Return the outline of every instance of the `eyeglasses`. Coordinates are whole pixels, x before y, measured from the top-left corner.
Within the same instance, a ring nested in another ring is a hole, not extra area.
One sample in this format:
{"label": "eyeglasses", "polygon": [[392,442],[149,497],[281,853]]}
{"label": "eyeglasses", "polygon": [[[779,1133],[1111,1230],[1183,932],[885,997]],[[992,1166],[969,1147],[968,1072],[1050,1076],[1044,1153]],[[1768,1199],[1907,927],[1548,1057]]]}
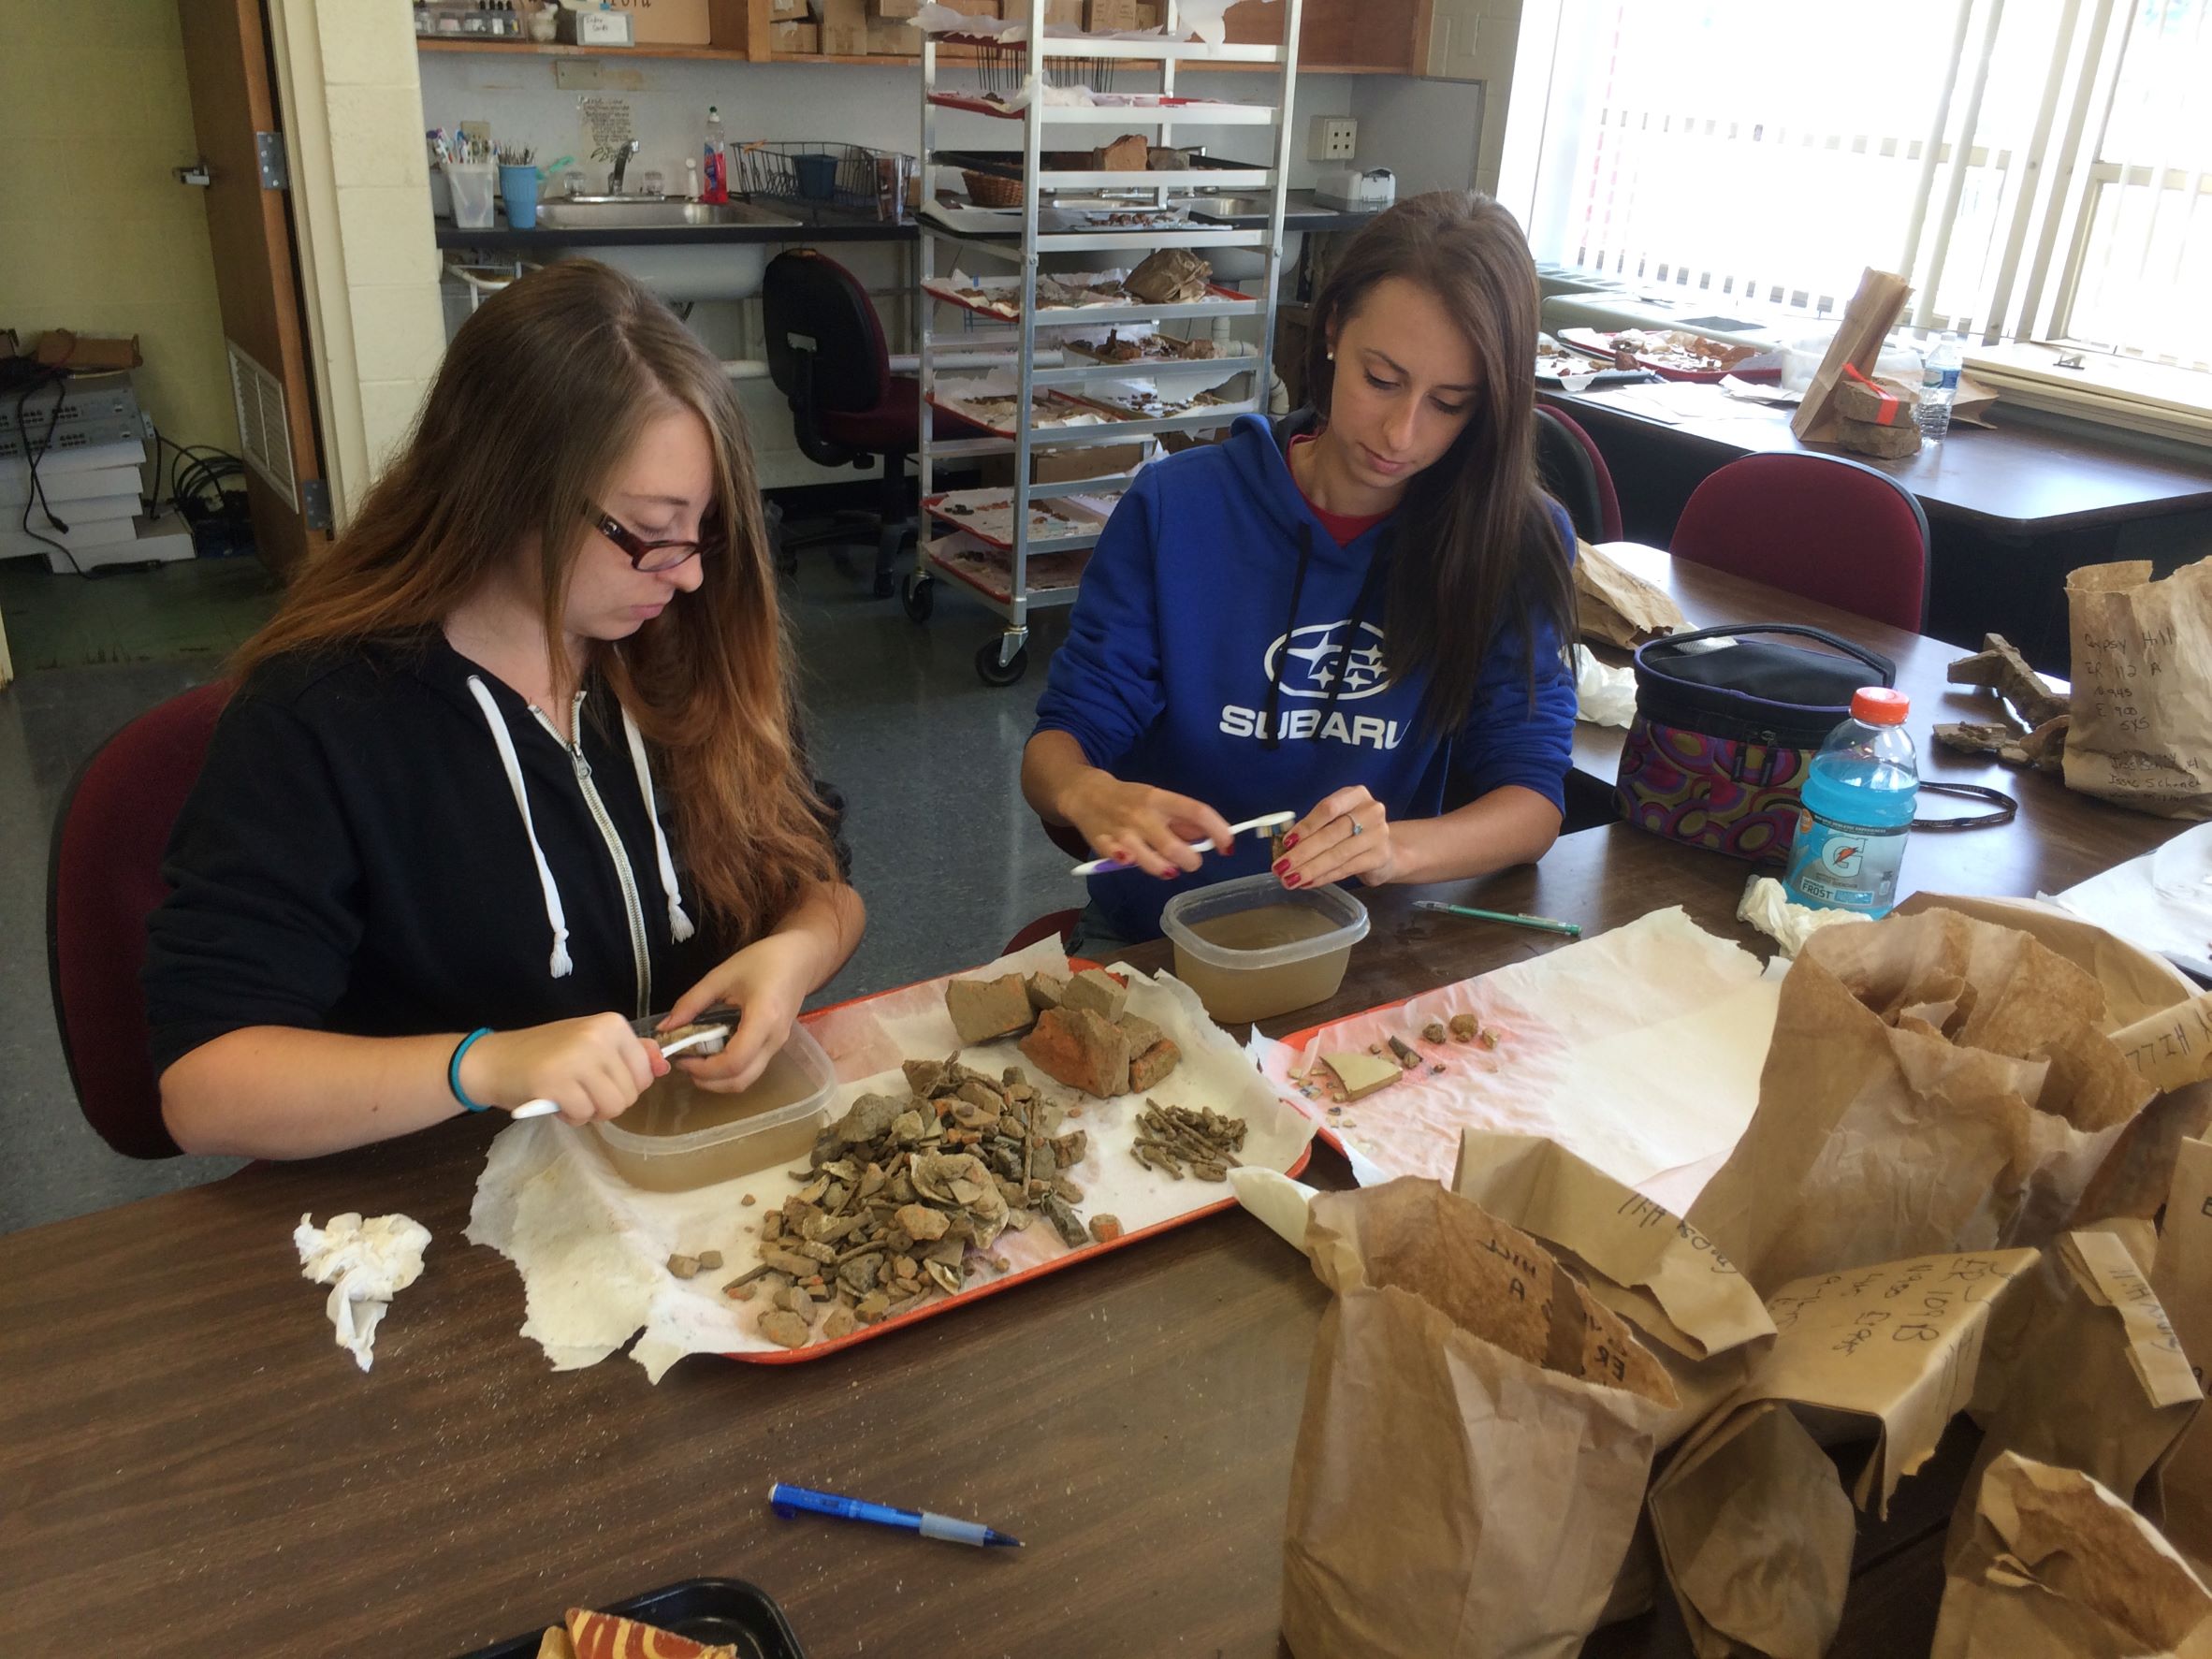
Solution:
{"label": "eyeglasses", "polygon": [[711,520],[702,525],[699,540],[648,541],[637,535],[601,508],[587,504],[584,517],[593,529],[617,546],[641,573],[657,573],[674,568],[692,558],[719,546],[719,537]]}

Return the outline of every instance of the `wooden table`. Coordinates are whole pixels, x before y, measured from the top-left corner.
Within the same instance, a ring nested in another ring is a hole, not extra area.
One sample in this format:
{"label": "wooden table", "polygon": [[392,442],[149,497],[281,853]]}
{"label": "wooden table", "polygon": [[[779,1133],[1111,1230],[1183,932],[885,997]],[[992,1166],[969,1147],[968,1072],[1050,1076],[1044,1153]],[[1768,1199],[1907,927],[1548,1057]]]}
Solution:
{"label": "wooden table", "polygon": [[[1929,518],[1933,558],[1928,628],[1935,634],[1976,639],[1988,630],[2006,633],[2041,667],[2065,672],[2067,649],[2064,573],[2077,566],[2124,558],[2148,559],[2163,572],[2202,554],[2212,529],[2212,458],[2186,458],[2025,422],[2000,407],[1993,429],[1955,426],[1945,441],[1898,461],[1847,456],[1890,474],[1920,500]],[[1664,395],[1691,414],[1663,422],[1601,392],[1541,394],[1591,431],[1615,478],[1628,538],[1666,546],[1684,503],[1699,481],[1724,464],[1749,453],[1845,453],[1832,446],[1800,444],[1788,426],[1790,411],[1760,409],[1727,398],[1718,387],[1676,383]]]}
{"label": "wooden table", "polygon": [[[1293,1251],[1240,1214],[1224,1215],[822,1361],[781,1367],[688,1359],[654,1389],[626,1359],[557,1375],[519,1332],[524,1298],[510,1265],[460,1237],[492,1123],[473,1120],[313,1164],[260,1166],[216,1184],[0,1238],[0,1536],[10,1652],[70,1652],[92,1633],[129,1632],[135,1653],[453,1655],[593,1604],[701,1573],[750,1578],[781,1601],[810,1652],[1274,1655],[1288,1464],[1323,1291]],[[1564,838],[1541,865],[1432,891],[1487,906],[1572,918],[1594,933],[1674,902],[1708,929],[1747,939],[1732,917],[1745,869],[1616,825]],[[303,1212],[411,1213],[434,1233],[424,1277],[393,1305],[366,1376],[332,1344],[319,1289],[300,1279],[289,1232]],[[1414,912],[1406,889],[1367,893],[1375,925],[1334,1001],[1269,1024],[1275,1035],[1559,947],[1552,939]],[[1908,1483],[1887,1525],[1868,1524],[1838,1652],[1924,1652],[1941,1576],[1936,1535],[1950,1492],[1936,1473]],[[2176,827],[2052,798],[1961,868],[2063,881]],[[774,1521],[764,1492],[779,1477],[978,1516],[1027,1540],[1023,1552],[970,1551],[836,1522]],[[1668,1607],[1595,1637],[1593,1654],[1687,1654],[1676,1614]],[[1307,1178],[1345,1186],[1343,1161],[1322,1149]],[[1971,1446],[1959,1438],[1943,1459],[1953,1488]],[[1906,871],[1926,877],[1931,857],[1917,841]],[[1167,960],[1157,943],[1130,953],[1145,968]]]}

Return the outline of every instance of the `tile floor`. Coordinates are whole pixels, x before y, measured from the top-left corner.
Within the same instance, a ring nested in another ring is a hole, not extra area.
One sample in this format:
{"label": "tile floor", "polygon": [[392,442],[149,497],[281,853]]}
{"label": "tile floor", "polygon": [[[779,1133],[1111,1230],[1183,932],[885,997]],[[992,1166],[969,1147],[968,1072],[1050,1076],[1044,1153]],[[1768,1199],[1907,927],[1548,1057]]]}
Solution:
{"label": "tile floor", "polygon": [[[871,906],[870,930],[853,960],[824,995],[834,1001],[988,959],[1024,923],[1082,897],[1017,793],[1018,759],[1064,613],[1047,613],[1033,634],[1029,676],[1007,691],[982,686],[970,659],[997,620],[940,589],[937,616],[921,628],[823,553],[808,553],[787,594],[793,606],[818,763],[847,794],[856,881]],[[44,912],[47,855],[53,811],[74,771],[109,732],[140,711],[208,677],[216,659],[206,651],[182,661],[134,662],[144,650],[93,643],[97,666],[37,667],[18,651],[19,680],[0,696],[0,1231],[34,1225],[219,1176],[234,1166],[222,1159],[138,1163],[111,1154],[79,1115],[52,1024],[47,981]],[[150,596],[109,578],[99,605],[189,607],[190,577],[164,576],[169,591]]]}

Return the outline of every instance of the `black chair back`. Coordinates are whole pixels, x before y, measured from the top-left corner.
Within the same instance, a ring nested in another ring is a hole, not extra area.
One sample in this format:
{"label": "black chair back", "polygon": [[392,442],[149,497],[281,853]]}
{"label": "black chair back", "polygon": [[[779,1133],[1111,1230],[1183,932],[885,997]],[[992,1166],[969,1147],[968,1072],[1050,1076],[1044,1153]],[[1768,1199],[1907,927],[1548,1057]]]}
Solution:
{"label": "black chair back", "polygon": [[1603,497],[1593,461],[1584,446],[1552,412],[1539,404],[1536,408],[1536,459],[1543,487],[1565,509],[1580,540],[1594,544],[1606,540]]}
{"label": "black chair back", "polygon": [[857,280],[842,266],[811,249],[785,252],[767,265],[762,292],[767,357],[772,381],[795,408],[857,413],[877,407],[888,394],[890,377],[887,349],[874,307]]}

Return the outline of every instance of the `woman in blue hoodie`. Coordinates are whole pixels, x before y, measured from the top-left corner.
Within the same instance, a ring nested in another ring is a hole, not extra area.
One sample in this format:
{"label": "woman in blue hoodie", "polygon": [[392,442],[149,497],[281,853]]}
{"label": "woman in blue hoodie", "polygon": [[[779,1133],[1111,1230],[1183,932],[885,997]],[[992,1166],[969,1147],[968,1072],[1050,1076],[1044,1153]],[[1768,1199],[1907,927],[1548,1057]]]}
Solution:
{"label": "woman in blue hoodie", "polygon": [[[1521,232],[1504,208],[1474,192],[1421,195],[1383,213],[1350,244],[1317,300],[1307,379],[1316,405],[1275,424],[1244,415],[1225,443],[1193,449],[1144,470],[1129,487],[1097,546],[1025,754],[1023,791],[1046,822],[1074,826],[1095,851],[1136,866],[1093,879],[1082,936],[1086,946],[1156,937],[1163,903],[1178,891],[1269,868],[1264,839],[1232,847],[1230,822],[1286,808],[1302,811],[1273,870],[1290,888],[1357,879],[1368,885],[1465,879],[1539,858],[1558,836],[1576,702],[1562,650],[1573,629],[1572,528],[1537,484],[1529,354],[1537,332],[1537,279]],[[1213,841],[1216,859],[1190,851],[1190,841]]]}

